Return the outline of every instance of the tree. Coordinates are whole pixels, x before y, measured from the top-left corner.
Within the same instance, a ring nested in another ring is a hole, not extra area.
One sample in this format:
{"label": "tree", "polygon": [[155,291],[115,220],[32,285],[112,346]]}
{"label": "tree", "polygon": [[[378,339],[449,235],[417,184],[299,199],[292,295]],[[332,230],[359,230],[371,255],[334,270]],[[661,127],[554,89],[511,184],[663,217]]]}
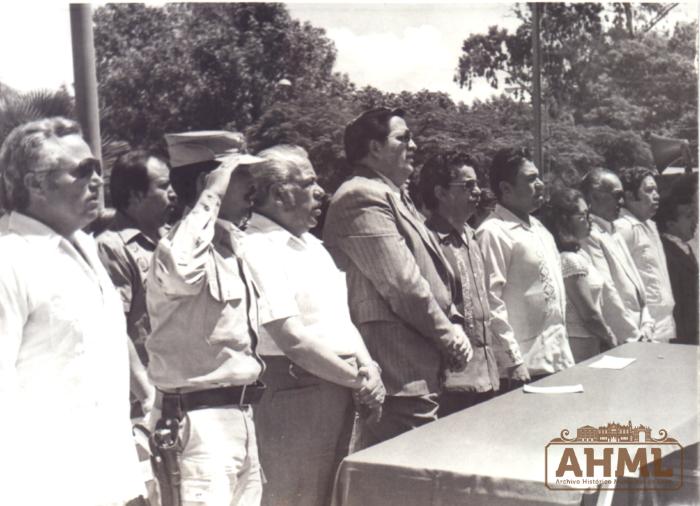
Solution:
{"label": "tree", "polygon": [[245,131],[251,150],[255,152],[279,144],[296,144],[306,149],[319,178],[319,184],[328,192],[334,192],[348,173],[348,165],[344,157],[343,144],[343,134],[345,125],[360,112],[353,101],[353,87],[346,77],[338,77],[330,86],[322,90],[305,88],[301,90],[295,90],[290,98],[281,98],[269,106],[260,118]]}
{"label": "tree", "polygon": [[64,87],[55,90],[39,89],[24,93],[20,93],[0,83],[0,131],[0,145],[14,128],[26,122],[48,117],[59,116],[75,119],[75,108],[73,99]]}
{"label": "tree", "polygon": [[295,86],[322,89],[330,85],[335,54],[334,46],[321,30],[291,19],[285,5],[262,3],[250,4],[227,4],[167,4],[162,7],[148,7],[141,4],[109,4],[95,11],[95,42],[103,129],[135,145],[147,146],[160,143],[164,132],[203,129],[219,129],[226,125],[242,130],[260,117],[274,97],[277,82],[283,78],[290,80]]}
{"label": "tree", "polygon": [[[642,139],[649,132],[687,138],[697,147],[697,70],[695,66],[697,23],[678,23],[671,35],[653,28],[671,10],[668,4],[639,4],[545,3],[541,21],[542,71],[545,132],[544,150],[548,157],[545,164],[561,175],[571,176],[571,168],[585,169],[584,160],[591,163],[601,162],[612,168],[627,164],[651,164],[650,152]],[[494,88],[503,83],[515,85],[514,96],[522,100],[531,84],[531,14],[529,6],[514,9],[521,23],[513,35],[496,26],[489,28],[487,34],[472,35],[464,41],[456,79],[462,86],[471,86],[475,78],[486,78]],[[571,145],[576,145],[581,156],[575,156],[563,143],[561,132],[569,132]],[[569,152],[571,157],[561,155]]]}

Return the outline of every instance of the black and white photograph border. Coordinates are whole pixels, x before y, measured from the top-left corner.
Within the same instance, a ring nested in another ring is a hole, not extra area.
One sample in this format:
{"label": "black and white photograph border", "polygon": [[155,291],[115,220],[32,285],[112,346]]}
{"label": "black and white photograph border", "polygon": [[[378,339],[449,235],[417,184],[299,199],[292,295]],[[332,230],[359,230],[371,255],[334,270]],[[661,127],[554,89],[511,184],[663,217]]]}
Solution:
{"label": "black and white photograph border", "polygon": [[[0,143],[20,120],[59,115],[77,119],[95,156],[102,159],[105,180],[100,221],[114,217],[108,186],[111,166],[119,155],[135,147],[168,156],[164,133],[222,129],[242,136],[246,151],[256,153],[275,144],[298,144],[306,150],[324,190],[331,195],[347,177],[349,166],[343,154],[343,128],[364,110],[378,106],[401,107],[418,148],[414,159],[417,169],[437,153],[450,150],[469,152],[478,168],[479,185],[488,187],[488,165],[499,148],[526,145],[548,188],[576,185],[591,167],[621,168],[640,165],[655,170],[662,199],[685,173],[698,172],[698,3],[581,3],[456,2],[319,2],[247,3],[271,7],[264,20],[214,11],[241,2],[195,3],[199,8],[186,13],[190,4],[93,2],[76,9],[62,1],[12,2],[0,5]],[[511,392],[391,440],[348,457],[338,471],[333,506],[450,504],[458,498],[473,497],[477,504],[642,504],[700,504],[697,460],[699,355],[696,346],[631,343],[607,352],[612,357],[635,359],[649,368],[626,377],[629,385],[615,383],[626,370],[592,369],[585,363],[536,383],[544,387],[581,385],[583,392],[558,394]],[[551,490],[546,487],[547,445],[566,428],[628,424],[665,432],[688,451],[663,461],[686,480],[680,491],[655,490],[638,477],[632,490]],[[148,445],[138,433],[146,475]],[[228,34],[221,19],[230,14],[233,30]],[[587,392],[599,392],[600,400],[582,399]],[[185,20],[201,13],[203,22]],[[7,504],[21,504],[21,498],[11,498]],[[697,252],[697,233],[690,246]],[[533,19],[539,19],[539,30],[533,30]]]}

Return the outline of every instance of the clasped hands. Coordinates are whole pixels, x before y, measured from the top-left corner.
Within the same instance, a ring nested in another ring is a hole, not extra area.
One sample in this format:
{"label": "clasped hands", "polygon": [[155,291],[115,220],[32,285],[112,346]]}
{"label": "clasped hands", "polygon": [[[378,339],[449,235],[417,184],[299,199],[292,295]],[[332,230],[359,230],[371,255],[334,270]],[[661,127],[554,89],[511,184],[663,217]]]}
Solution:
{"label": "clasped hands", "polygon": [[453,327],[454,331],[453,338],[447,345],[445,350],[448,369],[455,372],[459,372],[465,369],[468,363],[473,356],[473,350],[468,338],[460,325],[454,323]]}
{"label": "clasped hands", "polygon": [[380,420],[382,412],[382,405],[385,399],[386,391],[378,367],[374,364],[359,366],[358,373],[358,378],[361,382],[360,387],[353,391],[353,395],[357,409],[363,417],[371,421],[377,422]]}

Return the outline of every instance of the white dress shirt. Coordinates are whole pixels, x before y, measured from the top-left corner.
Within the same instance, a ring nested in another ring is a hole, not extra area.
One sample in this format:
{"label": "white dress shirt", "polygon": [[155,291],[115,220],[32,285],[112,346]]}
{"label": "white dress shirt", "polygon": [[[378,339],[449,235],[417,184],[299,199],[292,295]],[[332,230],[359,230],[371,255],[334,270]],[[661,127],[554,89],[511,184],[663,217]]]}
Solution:
{"label": "white dress shirt", "polygon": [[[325,342],[330,349],[339,355],[355,355],[361,338],[350,318],[347,300],[347,291],[344,273],[338,270],[330,255],[319,240],[308,232],[297,237],[273,221],[255,212],[250,219],[242,245],[243,254],[263,295],[263,302],[260,309],[260,322],[264,323],[296,316],[300,317],[307,330]],[[259,353],[264,356],[284,354],[262,326],[260,333]]]}
{"label": "white dress shirt", "polygon": [[485,261],[485,268],[490,290],[489,299],[492,317],[491,325],[500,368],[519,365],[539,336],[549,333],[550,329],[559,328],[565,333],[565,295],[559,254],[552,236],[538,220],[531,216],[528,224],[498,203],[492,213],[481,225],[476,233]]}
{"label": "white dress shirt", "polygon": [[122,503],[141,494],[143,486],[129,419],[129,374],[126,327],[120,298],[98,258],[95,242],[79,230],[68,240],[38,221],[16,212],[0,217],[0,407],[0,447],[3,453],[0,463],[0,503],[97,506]]}
{"label": "white dress shirt", "polygon": [[656,225],[652,220],[641,221],[626,209],[622,209],[620,217],[615,222],[616,228],[624,239],[643,282],[646,298],[647,306],[652,317],[655,321],[654,339],[666,342],[676,337],[675,324],[673,317],[673,310],[675,303],[672,292],[664,251]]}

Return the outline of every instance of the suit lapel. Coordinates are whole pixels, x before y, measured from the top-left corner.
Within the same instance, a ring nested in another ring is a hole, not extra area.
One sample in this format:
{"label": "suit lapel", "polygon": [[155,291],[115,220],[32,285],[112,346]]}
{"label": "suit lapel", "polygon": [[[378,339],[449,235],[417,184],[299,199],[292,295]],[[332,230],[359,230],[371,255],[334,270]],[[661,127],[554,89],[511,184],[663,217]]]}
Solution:
{"label": "suit lapel", "polygon": [[454,273],[450,265],[443,253],[434,235],[429,232],[426,226],[415,217],[399,200],[396,196],[389,192],[387,198],[395,213],[401,216],[418,234],[428,250],[436,260],[436,267],[440,267],[440,263],[449,278],[454,278]]}
{"label": "suit lapel", "polygon": [[642,305],[646,305],[646,298],[643,285],[640,278],[635,272],[631,270],[634,264],[631,256],[625,254],[626,245],[624,245],[624,240],[617,233],[613,233],[611,238],[615,244],[615,247],[611,249],[605,248],[612,257],[613,262],[622,267],[625,274],[632,282],[635,287],[639,301]]}
{"label": "suit lapel", "polygon": [[432,254],[442,265],[448,276],[455,276],[437,241],[433,235],[429,233],[425,225],[414,216],[405,206],[400,200],[399,196],[394,194],[384,181],[372,170],[364,166],[355,166],[354,175],[370,179],[379,183],[386,187],[386,191],[387,199],[395,214],[401,216],[418,234],[425,245]]}

